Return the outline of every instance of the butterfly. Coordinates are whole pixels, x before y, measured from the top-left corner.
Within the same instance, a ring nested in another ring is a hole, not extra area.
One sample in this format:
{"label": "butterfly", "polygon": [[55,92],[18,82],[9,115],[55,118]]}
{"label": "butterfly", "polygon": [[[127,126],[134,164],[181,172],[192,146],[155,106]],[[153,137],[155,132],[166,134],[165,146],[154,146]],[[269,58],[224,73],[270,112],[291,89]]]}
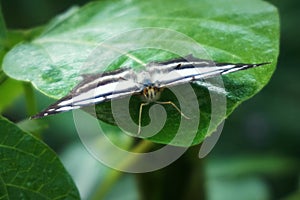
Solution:
{"label": "butterfly", "polygon": [[236,72],[269,64],[268,62],[255,64],[235,63],[226,63],[216,62],[209,60],[196,58],[192,55],[188,55],[188,56],[161,62],[152,62],[147,64],[144,70],[138,71],[128,67],[121,68],[116,70],[93,75],[86,75],[82,81],[67,95],[48,107],[43,111],[31,117],[31,119],[35,119],[92,105],[136,94],[140,95],[143,99],[143,103],[140,104],[139,114],[138,135],[141,131],[141,118],[143,107],[150,103],[167,104],[172,106],[185,118],[190,119],[171,101],[163,102],[159,101],[160,94],[163,92],[164,88],[197,81],[209,78]]}

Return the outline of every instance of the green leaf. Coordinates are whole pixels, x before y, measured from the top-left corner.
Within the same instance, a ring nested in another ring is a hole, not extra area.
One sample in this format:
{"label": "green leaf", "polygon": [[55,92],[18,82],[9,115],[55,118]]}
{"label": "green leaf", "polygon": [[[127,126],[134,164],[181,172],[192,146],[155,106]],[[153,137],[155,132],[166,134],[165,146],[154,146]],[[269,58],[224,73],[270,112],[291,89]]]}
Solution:
{"label": "green leaf", "polygon": [[[113,42],[120,45],[135,44],[142,40],[150,44],[158,41],[162,44],[169,41],[177,45],[179,40],[174,40],[172,36],[166,38],[159,34],[147,34],[137,37],[123,32],[151,27],[157,27],[182,33],[191,38],[205,49],[207,56],[216,61],[223,62],[241,62],[250,63],[271,62],[270,65],[229,75],[223,77],[224,84],[227,92],[227,114],[218,116],[218,120],[212,124],[213,128],[209,129],[211,106],[210,93],[205,87],[194,84],[192,86],[198,99],[201,121],[192,144],[198,144],[216,128],[238,105],[258,92],[267,84],[275,69],[278,54],[279,36],[279,22],[277,9],[268,3],[258,0],[251,1],[245,0],[195,0],[179,1],[167,0],[163,2],[157,0],[149,1],[130,1],[122,0],[117,2],[105,1],[91,3],[62,17],[53,20],[43,33],[30,42],[22,43],[17,46],[6,55],[3,65],[5,72],[14,79],[29,81],[40,91],[50,97],[59,98],[65,95],[82,80],[81,75],[102,72],[101,66],[114,46],[101,47],[106,56],[101,54],[97,63],[100,66],[86,67],[99,43],[119,34],[124,34]],[[176,56],[172,53],[161,50],[146,49],[130,51],[116,60],[110,60],[111,64],[108,69],[114,69],[126,66],[136,67],[137,63],[131,59],[133,55],[144,63],[155,61],[163,61]],[[183,137],[181,141],[171,142],[177,132],[180,121],[180,115],[172,106],[166,105],[165,109],[168,114],[168,119],[163,129],[156,135],[148,139],[155,142],[183,146],[189,146],[190,142]],[[110,108],[110,103],[104,103],[96,107],[98,118],[111,124],[115,124]],[[133,98],[130,104],[130,112],[134,121],[138,122],[138,111],[141,100]],[[165,91],[160,101],[171,101],[178,103],[172,92]],[[143,125],[149,123],[148,111],[149,107],[145,107],[143,111]],[[186,54],[193,52],[192,48]],[[186,135],[191,131],[186,129]]]}
{"label": "green leaf", "polygon": [[24,132],[12,123],[0,116],[0,126],[1,130],[0,139],[0,185],[1,197],[8,199],[80,199],[78,192],[71,178],[59,160],[55,153],[39,140],[29,134]]}

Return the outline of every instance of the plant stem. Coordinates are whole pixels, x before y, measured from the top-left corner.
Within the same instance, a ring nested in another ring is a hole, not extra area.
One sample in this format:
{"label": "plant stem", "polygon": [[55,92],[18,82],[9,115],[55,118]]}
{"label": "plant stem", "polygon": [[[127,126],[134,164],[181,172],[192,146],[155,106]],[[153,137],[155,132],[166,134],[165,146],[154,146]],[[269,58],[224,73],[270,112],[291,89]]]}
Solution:
{"label": "plant stem", "polygon": [[24,85],[23,86],[25,95],[26,102],[27,114],[30,116],[34,115],[37,111],[36,106],[36,101],[34,96],[34,92],[31,84],[26,82],[22,84]]}
{"label": "plant stem", "polygon": [[4,74],[2,70],[0,70],[0,85],[6,81],[7,80],[7,76]]}
{"label": "plant stem", "polygon": [[[104,198],[118,179],[122,176],[123,172],[117,170],[111,169],[110,171],[103,180],[101,186],[100,184],[99,188],[93,196],[92,199],[95,200],[99,200],[104,199]],[[148,150],[152,147],[153,143],[146,140],[142,140],[136,147],[131,150],[131,152],[140,153],[146,152]],[[122,160],[124,161],[120,163],[118,168],[125,168],[131,165],[135,161],[133,157],[129,157]]]}
{"label": "plant stem", "polygon": [[138,185],[142,195],[141,200],[150,200],[154,199],[158,200],[171,199],[176,199],[180,200],[191,199],[206,200],[205,185],[205,177],[204,172],[203,159],[199,159],[198,156],[199,146],[194,146],[189,148],[186,153],[177,160],[175,162],[164,168],[159,170],[147,173],[141,174],[137,174]]}

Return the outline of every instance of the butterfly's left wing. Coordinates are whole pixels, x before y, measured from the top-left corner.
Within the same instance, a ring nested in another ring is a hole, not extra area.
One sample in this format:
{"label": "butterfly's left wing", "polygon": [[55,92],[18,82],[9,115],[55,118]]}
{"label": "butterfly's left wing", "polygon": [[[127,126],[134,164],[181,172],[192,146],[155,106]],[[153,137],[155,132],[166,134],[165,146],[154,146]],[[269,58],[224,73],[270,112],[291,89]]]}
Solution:
{"label": "butterfly's left wing", "polygon": [[218,76],[252,68],[264,65],[269,63],[250,64],[238,63],[221,63],[215,62],[208,60],[200,59],[190,56],[186,57],[188,58],[176,59],[165,62],[157,63],[152,63],[149,69],[150,73],[153,74],[153,80],[161,87],[167,87],[190,82],[197,81],[212,77]]}
{"label": "butterfly's left wing", "polygon": [[121,69],[110,72],[100,74],[96,75],[87,75],[82,77],[84,77],[83,81],[76,86],[69,94],[48,107],[48,108],[34,116],[31,117],[32,119],[39,118],[57,113],[64,112],[79,108],[96,104],[110,100],[115,98],[119,98],[136,93],[141,91],[141,87],[135,83],[136,75],[132,69],[126,68],[121,68]]}

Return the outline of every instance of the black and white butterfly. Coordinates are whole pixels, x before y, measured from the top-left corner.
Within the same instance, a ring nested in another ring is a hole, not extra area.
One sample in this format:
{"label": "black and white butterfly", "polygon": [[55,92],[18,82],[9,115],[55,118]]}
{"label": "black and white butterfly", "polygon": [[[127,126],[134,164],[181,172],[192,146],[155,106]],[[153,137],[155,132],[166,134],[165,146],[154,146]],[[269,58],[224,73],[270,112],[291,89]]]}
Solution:
{"label": "black and white butterfly", "polygon": [[159,99],[160,95],[164,88],[201,80],[212,77],[218,76],[252,68],[264,65],[269,63],[250,64],[238,63],[221,63],[203,59],[196,58],[190,54],[188,57],[174,59],[162,62],[154,62],[147,64],[144,70],[138,72],[130,68],[122,68],[112,71],[94,75],[84,76],[84,80],[75,87],[70,93],[53,104],[43,111],[31,117],[32,119],[39,118],[51,115],[101,103],[107,101],[135,94],[138,94],[144,98],[144,103],[140,104],[139,117],[139,128],[138,133],[140,133],[141,127],[141,117],[143,105],[144,106],[152,102],[162,104],[169,104],[179,111],[179,112],[183,117],[187,118],[174,103],[170,101],[166,102],[160,102]]}

